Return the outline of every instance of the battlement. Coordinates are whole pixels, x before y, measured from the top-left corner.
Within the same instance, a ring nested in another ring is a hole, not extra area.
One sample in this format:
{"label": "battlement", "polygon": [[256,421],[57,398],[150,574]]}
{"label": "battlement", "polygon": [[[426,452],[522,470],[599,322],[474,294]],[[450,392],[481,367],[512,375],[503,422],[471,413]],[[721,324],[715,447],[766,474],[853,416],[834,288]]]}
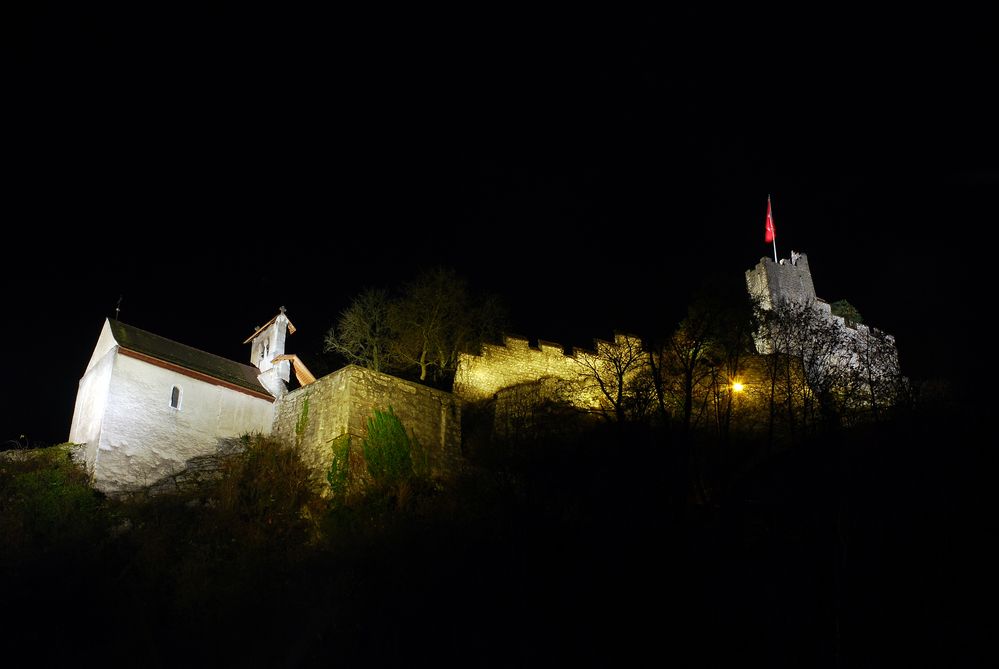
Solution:
{"label": "battlement", "polygon": [[502,344],[483,344],[478,354],[460,354],[454,384],[454,394],[463,400],[474,401],[492,398],[502,389],[547,378],[552,378],[575,382],[586,372],[587,364],[599,358],[605,357],[617,347],[628,346],[641,348],[643,342],[636,336],[615,332],[613,341],[594,339],[594,348],[590,350],[574,347],[570,353],[560,343],[538,340],[538,346],[532,346],[527,338],[514,335],[504,336]]}
{"label": "battlement", "polygon": [[761,258],[759,263],[752,269],[746,271],[746,280],[750,295],[766,309],[772,309],[776,300],[803,304],[820,302],[816,296],[806,254],[792,251],[790,258],[780,259],[777,263],[766,257]]}

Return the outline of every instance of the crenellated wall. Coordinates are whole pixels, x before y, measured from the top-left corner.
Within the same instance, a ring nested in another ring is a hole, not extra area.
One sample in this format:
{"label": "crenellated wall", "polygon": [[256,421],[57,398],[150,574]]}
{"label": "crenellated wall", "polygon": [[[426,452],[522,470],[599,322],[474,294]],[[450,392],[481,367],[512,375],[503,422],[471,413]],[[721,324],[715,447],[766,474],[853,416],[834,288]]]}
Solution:
{"label": "crenellated wall", "polygon": [[806,254],[792,251],[790,259],[782,259],[777,263],[765,257],[752,269],[746,271],[747,286],[751,296],[760,300],[762,306],[768,309],[773,308],[775,296],[779,296],[784,300],[801,304],[822,302],[817,299]]}
{"label": "crenellated wall", "polygon": [[601,404],[600,390],[595,387],[595,375],[609,379],[611,361],[626,351],[641,351],[642,341],[632,335],[616,334],[614,342],[595,340],[594,351],[576,348],[568,355],[560,344],[540,340],[537,347],[530,346],[528,340],[522,337],[506,336],[502,345],[484,344],[479,354],[460,354],[453,394],[464,401],[474,402],[493,399],[504,389],[538,382],[542,380],[560,380],[560,395],[577,406],[585,408],[598,408]]}
{"label": "crenellated wall", "polygon": [[503,345],[483,344],[480,354],[476,355],[462,353],[459,358],[454,384],[454,394],[464,401],[477,401],[492,398],[500,389],[536,381],[542,378],[554,378],[572,381],[577,379],[581,370],[579,363],[574,357],[566,355],[564,348],[559,344],[539,341],[539,347],[531,347],[527,339],[514,336],[505,336]]}
{"label": "crenellated wall", "polygon": [[385,411],[390,407],[407,430],[427,452],[432,476],[445,476],[458,470],[461,460],[461,402],[452,394],[351,364],[289,394],[275,404],[275,417],[272,432],[274,437],[297,446],[303,459],[314,473],[320,489],[324,489],[325,477],[332,462],[334,444],[348,434],[351,438],[351,460],[352,476],[364,476],[360,442],[367,436],[367,421],[376,409]]}

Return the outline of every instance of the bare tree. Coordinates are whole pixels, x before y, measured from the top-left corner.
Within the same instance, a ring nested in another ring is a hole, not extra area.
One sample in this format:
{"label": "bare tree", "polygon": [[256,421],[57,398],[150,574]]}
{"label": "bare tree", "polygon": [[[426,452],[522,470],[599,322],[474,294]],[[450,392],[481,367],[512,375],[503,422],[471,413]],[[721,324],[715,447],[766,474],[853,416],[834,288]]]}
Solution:
{"label": "bare tree", "polygon": [[840,399],[844,386],[844,380],[849,371],[849,347],[845,329],[812,302],[803,303],[783,301],[760,313],[761,326],[758,335],[768,356],[766,366],[771,386],[770,399],[770,436],[773,443],[778,405],[783,411],[789,440],[793,443],[799,432],[815,431],[821,424],[838,420]]}
{"label": "bare tree", "polygon": [[664,426],[668,426],[672,414],[668,407],[666,394],[668,381],[664,364],[666,348],[666,341],[659,340],[650,346],[647,355],[647,385],[652,394],[652,398],[660,421]]}
{"label": "bare tree", "polygon": [[639,338],[630,335],[616,334],[614,342],[597,340],[595,352],[576,350],[575,358],[580,368],[580,378],[585,389],[594,395],[596,410],[603,416],[622,424],[631,418],[646,415],[653,400],[647,384],[643,383],[648,362],[648,357]]}
{"label": "bare tree", "polygon": [[872,419],[876,422],[881,420],[886,409],[902,401],[907,392],[906,381],[901,371],[897,349],[893,337],[873,328],[862,327],[857,330],[852,338],[852,370],[851,378],[854,402],[852,408],[861,414],[869,411]]}
{"label": "bare tree", "polygon": [[503,323],[503,312],[497,299],[485,298],[474,301],[465,281],[451,269],[437,268],[423,273],[404,287],[401,298],[392,304],[389,311],[389,319],[392,331],[392,355],[400,364],[417,369],[421,381],[433,380],[440,383],[452,377],[456,368],[459,353],[476,349],[483,340],[494,338]]}
{"label": "bare tree", "polygon": [[837,421],[836,394],[842,386],[843,379],[848,369],[848,344],[846,330],[813,304],[794,305],[782,305],[782,316],[787,336],[787,353],[796,360],[806,382],[799,385],[803,429],[814,431],[820,425],[820,421]]}
{"label": "bare tree", "polygon": [[719,305],[714,322],[714,333],[709,342],[704,364],[708,367],[715,417],[716,432],[721,440],[727,441],[729,434],[736,393],[735,383],[739,382],[744,363],[753,346],[752,334],[755,326],[752,305],[744,293],[740,293],[738,300],[729,300]]}
{"label": "bare tree", "polygon": [[330,328],[325,337],[324,351],[340,354],[351,363],[362,365],[376,371],[383,371],[390,366],[390,347],[392,336],[389,320],[390,302],[387,291],[369,288],[360,293],[340,315],[337,325]]}
{"label": "bare tree", "polygon": [[705,358],[714,328],[714,318],[710,310],[691,308],[665,347],[664,364],[667,378],[671,380],[672,390],[680,405],[681,429],[684,434],[689,432],[694,421],[695,399],[699,405],[706,397],[696,391],[710,374],[710,369],[705,363]]}

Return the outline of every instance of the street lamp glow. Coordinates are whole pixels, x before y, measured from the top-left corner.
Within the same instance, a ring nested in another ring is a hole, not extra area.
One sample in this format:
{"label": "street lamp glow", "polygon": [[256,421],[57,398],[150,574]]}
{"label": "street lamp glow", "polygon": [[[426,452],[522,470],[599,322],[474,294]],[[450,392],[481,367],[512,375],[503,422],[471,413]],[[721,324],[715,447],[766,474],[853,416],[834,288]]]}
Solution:
{"label": "street lamp glow", "polygon": [[744,391],[744,385],[740,382],[736,381],[732,383],[732,391],[736,393],[740,393]]}

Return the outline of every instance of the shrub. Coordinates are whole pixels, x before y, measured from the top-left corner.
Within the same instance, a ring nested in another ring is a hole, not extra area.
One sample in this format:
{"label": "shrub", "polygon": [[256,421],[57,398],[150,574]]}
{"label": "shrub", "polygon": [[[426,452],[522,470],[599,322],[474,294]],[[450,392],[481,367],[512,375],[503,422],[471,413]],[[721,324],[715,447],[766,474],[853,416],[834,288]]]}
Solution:
{"label": "shrub", "polygon": [[254,437],[244,452],[226,461],[216,491],[217,512],[233,523],[232,530],[241,531],[246,541],[253,542],[307,532],[312,508],[318,501],[312,486],[311,473],[294,449],[269,438]]}
{"label": "shrub", "polygon": [[368,419],[368,435],[363,441],[363,451],[369,473],[376,484],[380,486],[391,486],[400,484],[412,478],[414,473],[411,454],[413,442],[390,406],[387,412],[375,410],[374,415]]}
{"label": "shrub", "polygon": [[27,558],[31,553],[65,551],[71,554],[78,549],[93,547],[104,534],[107,525],[104,511],[104,497],[90,486],[87,473],[71,460],[68,444],[27,452],[16,460],[4,459],[0,464],[0,534],[7,557]]}

